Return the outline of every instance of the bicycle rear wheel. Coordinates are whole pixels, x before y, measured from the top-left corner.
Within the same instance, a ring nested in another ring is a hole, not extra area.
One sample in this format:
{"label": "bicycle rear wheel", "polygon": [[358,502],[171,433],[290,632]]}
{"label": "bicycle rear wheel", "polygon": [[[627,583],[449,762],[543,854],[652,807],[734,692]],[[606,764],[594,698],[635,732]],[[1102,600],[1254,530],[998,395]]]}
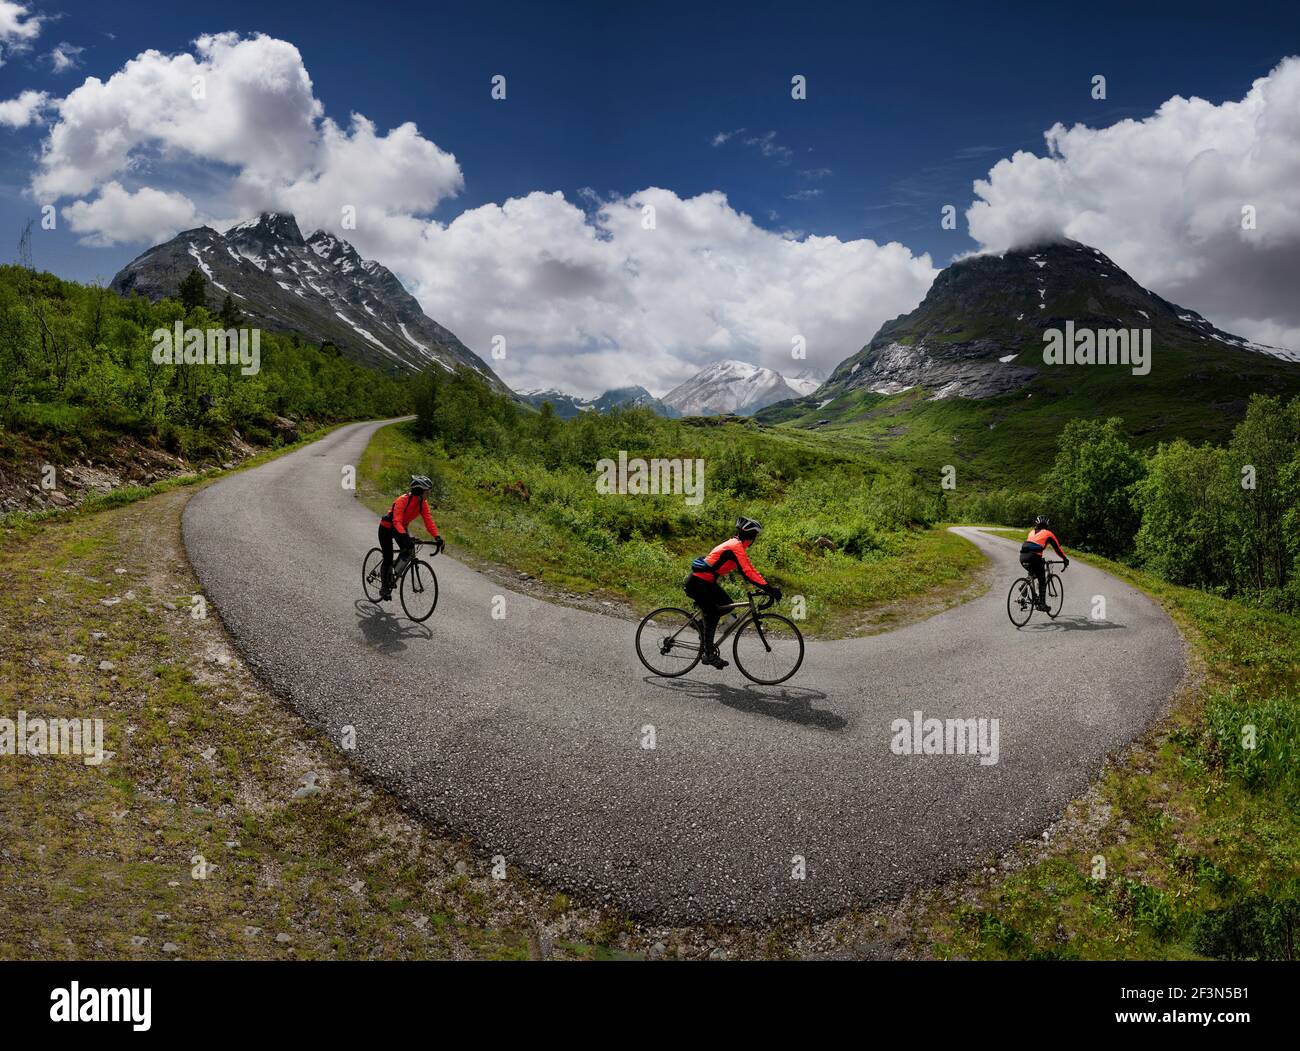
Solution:
{"label": "bicycle rear wheel", "polygon": [[1064,594],[1063,584],[1058,576],[1052,575],[1048,579],[1046,604],[1048,608],[1047,612],[1051,619],[1056,619],[1059,615],[1063,606]]}
{"label": "bicycle rear wheel", "polygon": [[1034,586],[1031,577],[1025,577],[1017,580],[1012,584],[1007,597],[1007,612],[1010,620],[1018,628],[1022,627],[1028,622],[1032,615],[1034,604]]}
{"label": "bicycle rear wheel", "polygon": [[769,613],[756,615],[739,628],[733,644],[733,655],[738,669],[750,680],[763,685],[774,685],[785,681],[794,675],[801,665],[804,655],[804,644],[802,636],[795,624],[783,616]]}
{"label": "bicycle rear wheel", "polygon": [[363,588],[368,601],[379,603],[382,586],[382,551],[377,546],[368,552],[363,561]]}
{"label": "bicycle rear wheel", "polygon": [[428,563],[418,559],[413,561],[402,575],[400,586],[400,598],[403,609],[410,620],[421,623],[430,616],[436,606],[438,598],[438,584],[436,576]]}
{"label": "bicycle rear wheel", "polygon": [[665,677],[677,677],[685,674],[697,665],[703,654],[703,646],[700,620],[681,608],[666,607],[651,611],[640,623],[636,633],[635,646],[638,657],[643,665],[654,674]]}

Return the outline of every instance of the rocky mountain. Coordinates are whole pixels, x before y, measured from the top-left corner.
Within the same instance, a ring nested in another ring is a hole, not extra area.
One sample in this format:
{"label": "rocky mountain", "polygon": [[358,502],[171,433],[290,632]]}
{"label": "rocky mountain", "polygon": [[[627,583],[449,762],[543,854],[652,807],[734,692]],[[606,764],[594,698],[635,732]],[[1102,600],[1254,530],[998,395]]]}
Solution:
{"label": "rocky mountain", "polygon": [[539,409],[544,402],[550,402],[558,417],[569,419],[585,412],[608,412],[621,407],[646,407],[660,416],[675,418],[682,415],[639,385],[608,390],[596,399],[584,399],[552,388],[525,392],[519,395],[522,400]]}
{"label": "rocky mountain", "polygon": [[[826,383],[808,396],[774,404],[756,414],[759,423],[851,432],[853,439],[937,477],[947,467],[956,467],[963,485],[1022,488],[1038,478],[1068,420],[1119,417],[1139,448],[1175,439],[1226,442],[1254,394],[1288,398],[1300,393],[1300,354],[1254,343],[1221,330],[1194,311],[1172,303],[1137,283],[1101,252],[1073,241],[996,255],[968,256],[942,271],[917,309],[884,324],[867,345],[836,367]],[[1116,348],[1110,336],[1121,331],[1143,348],[1140,360],[1097,363],[1096,347]],[[1070,339],[1071,356],[1064,360],[1046,352]]]}
{"label": "rocky mountain", "polygon": [[912,312],[885,323],[865,347],[839,365],[814,398],[822,404],[855,390],[890,395],[920,387],[930,399],[964,398],[985,399],[1024,388],[1043,368],[1044,331],[1073,323],[1075,329],[1150,329],[1155,368],[1163,353],[1217,349],[1300,362],[1300,354],[1255,343],[1219,330],[1196,312],[1170,303],[1137,283],[1099,250],[1071,241],[994,255],[979,255],[960,260],[939,273],[922,303]]}
{"label": "rocky mountain", "polygon": [[372,260],[363,260],[349,242],[321,230],[304,238],[292,214],[263,212],[258,218],[234,225],[223,234],[208,226],[189,230],[131,260],[113,279],[111,287],[120,294],[140,293],[153,300],[176,295],[181,281],[197,267],[209,282],[209,306],[216,311],[227,293],[251,325],[297,334],[313,342],[334,344],[350,358],[388,372],[419,371],[433,363],[449,370],[470,368],[499,390],[507,390],[488,365],[446,328],[427,316],[390,270]]}
{"label": "rocky mountain", "polygon": [[710,365],[665,395],[662,400],[682,414],[691,416],[727,414],[750,415],[772,404],[802,395],[807,392],[811,376],[807,372],[801,373],[798,388],[775,370],[735,360],[724,360]]}

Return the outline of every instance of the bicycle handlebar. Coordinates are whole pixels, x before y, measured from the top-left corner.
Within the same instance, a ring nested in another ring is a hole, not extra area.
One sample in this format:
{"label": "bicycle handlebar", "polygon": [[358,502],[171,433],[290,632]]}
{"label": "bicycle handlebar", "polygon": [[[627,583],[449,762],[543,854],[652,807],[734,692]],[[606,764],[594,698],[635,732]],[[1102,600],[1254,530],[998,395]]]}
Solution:
{"label": "bicycle handlebar", "polygon": [[[427,540],[416,537],[408,533],[408,537],[416,547],[425,546],[436,547],[441,537]],[[435,550],[432,554],[436,555],[439,551]]]}

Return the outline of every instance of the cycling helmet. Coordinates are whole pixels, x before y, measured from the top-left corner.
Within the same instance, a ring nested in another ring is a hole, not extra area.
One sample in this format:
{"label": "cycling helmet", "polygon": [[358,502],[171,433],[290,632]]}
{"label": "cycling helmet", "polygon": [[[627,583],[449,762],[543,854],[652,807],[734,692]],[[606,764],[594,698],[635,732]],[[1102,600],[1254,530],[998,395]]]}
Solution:
{"label": "cycling helmet", "polygon": [[432,488],[432,482],[428,476],[420,475],[411,476],[410,483],[410,488],[412,492],[429,492]]}
{"label": "cycling helmet", "polygon": [[1034,524],[1036,528],[1050,528],[1050,519],[1045,515],[1039,515],[1035,520]]}
{"label": "cycling helmet", "polygon": [[761,523],[748,517],[742,516],[736,520],[735,529],[735,535],[742,540],[752,540],[756,538],[762,529]]}

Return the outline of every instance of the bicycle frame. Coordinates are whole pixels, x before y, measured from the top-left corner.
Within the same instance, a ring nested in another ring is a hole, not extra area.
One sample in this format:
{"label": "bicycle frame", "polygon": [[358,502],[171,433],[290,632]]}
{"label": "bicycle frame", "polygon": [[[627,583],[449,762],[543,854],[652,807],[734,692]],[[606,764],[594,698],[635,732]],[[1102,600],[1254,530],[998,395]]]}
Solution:
{"label": "bicycle frame", "polygon": [[1047,602],[1047,595],[1050,591],[1051,580],[1059,575],[1052,570],[1053,565],[1064,565],[1063,561],[1053,561],[1045,559],[1044,593],[1038,597],[1040,601]]}
{"label": "bicycle frame", "polygon": [[[719,607],[720,614],[745,607],[748,611],[730,624],[722,634],[714,639],[714,647],[720,651],[727,638],[752,619],[756,620],[758,610],[754,601],[755,592],[746,592],[746,599],[738,602],[726,604]],[[694,624],[703,636],[703,625],[698,608],[690,620],[663,642],[667,645],[671,645],[682,631]],[[766,647],[766,638],[762,638]]]}
{"label": "bicycle frame", "polygon": [[747,613],[736,618],[719,637],[714,638],[714,647],[720,651],[727,638],[756,615],[756,611],[753,599],[753,593],[747,592],[746,600],[728,604],[719,608],[721,614],[743,607],[747,608]]}
{"label": "bicycle frame", "polygon": [[[405,552],[398,552],[394,557],[391,564],[392,578],[395,587],[401,578],[416,560],[420,553],[420,548],[434,546],[432,541],[422,540],[416,537],[412,537],[414,546],[409,554]],[[380,568],[382,578],[382,564]]]}

